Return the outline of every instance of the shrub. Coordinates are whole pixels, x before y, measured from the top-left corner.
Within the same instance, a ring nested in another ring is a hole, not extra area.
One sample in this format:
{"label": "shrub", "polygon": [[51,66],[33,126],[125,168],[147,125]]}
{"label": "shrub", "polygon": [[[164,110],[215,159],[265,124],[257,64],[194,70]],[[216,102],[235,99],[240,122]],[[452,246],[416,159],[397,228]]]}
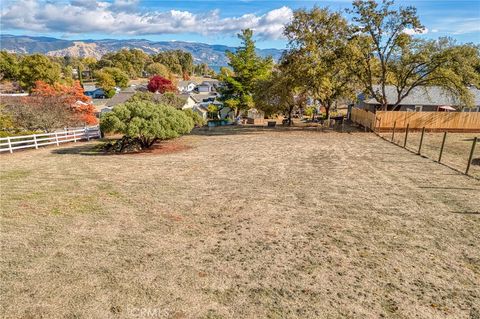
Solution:
{"label": "shrub", "polygon": [[173,85],[172,81],[169,80],[160,76],[153,76],[149,81],[147,88],[149,91],[153,93],[158,92],[164,94],[162,93],[169,92],[175,92],[177,88]]}
{"label": "shrub", "polygon": [[204,125],[205,125],[205,121],[201,115],[199,113],[195,112],[191,109],[187,109],[183,111],[186,112],[184,113],[192,119],[196,127],[200,127]]}
{"label": "shrub", "polygon": [[138,145],[138,150],[150,148],[156,141],[170,139],[188,133],[192,130],[194,125],[193,120],[182,111],[177,110],[172,107],[147,101],[133,101],[115,106],[112,111],[103,115],[101,119],[101,128],[104,133],[119,133],[125,136],[120,142],[121,144],[118,151],[122,152],[132,144]]}
{"label": "shrub", "polygon": [[137,92],[130,98],[129,98],[128,102],[133,101],[150,101],[155,103],[170,106],[180,110],[185,103],[186,99],[182,97],[171,92],[167,92],[163,94],[154,94],[150,92]]}

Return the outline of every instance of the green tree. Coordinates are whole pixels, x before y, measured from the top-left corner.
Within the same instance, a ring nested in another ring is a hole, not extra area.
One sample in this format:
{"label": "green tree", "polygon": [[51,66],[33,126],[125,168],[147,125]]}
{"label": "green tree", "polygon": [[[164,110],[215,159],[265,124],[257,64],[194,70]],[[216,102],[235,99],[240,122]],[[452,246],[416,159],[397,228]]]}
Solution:
{"label": "green tree", "polygon": [[128,74],[121,70],[121,69],[113,67],[108,67],[101,69],[101,71],[110,74],[114,80],[117,87],[119,87],[123,88],[127,87],[129,80]]}
{"label": "green tree", "polygon": [[107,72],[101,70],[95,72],[96,84],[96,85],[104,90],[105,94],[109,97],[113,96],[115,93],[115,84],[116,86],[115,80],[111,74]]}
{"label": "green tree", "polygon": [[168,68],[164,65],[160,63],[156,62],[155,62],[148,65],[147,64],[146,70],[149,74],[150,75],[157,75],[167,78],[170,76],[170,72]]}
{"label": "green tree", "polygon": [[188,116],[184,112],[171,107],[147,101],[133,101],[115,106],[112,111],[104,114],[101,118],[101,128],[104,133],[116,133],[125,135],[123,141],[125,141],[120,150],[121,152],[130,143],[138,143],[141,149],[145,149],[150,148],[156,141],[170,139],[190,132],[193,128],[194,124],[192,118]]}
{"label": "green tree", "polygon": [[325,107],[327,118],[331,108],[337,99],[354,96],[355,89],[351,71],[349,66],[351,62],[349,55],[349,43],[350,31],[347,22],[340,13],[315,7],[310,10],[299,10],[295,11],[291,22],[286,27],[284,32],[288,39],[291,50],[285,55],[282,63],[289,66],[289,72],[302,84],[312,97],[320,102]]}
{"label": "green tree", "polygon": [[184,113],[192,119],[196,127],[200,127],[204,125],[205,125],[205,121],[203,117],[198,113],[194,111],[191,109],[187,109],[183,111],[186,112]]}
{"label": "green tree", "polygon": [[396,58],[388,63],[388,83],[394,86],[396,95],[393,101],[386,101],[390,104],[393,104],[393,109],[397,108],[402,100],[409,95],[412,90],[418,87],[439,86],[449,93],[457,98],[460,107],[469,107],[474,106],[473,96],[469,90],[469,86],[474,85],[480,81],[480,75],[475,71],[475,67],[480,61],[479,48],[470,44],[456,45],[455,42],[447,38],[442,38],[438,40],[426,40],[412,39],[401,46],[396,53]]}
{"label": "green tree", "polygon": [[34,54],[23,57],[20,63],[19,72],[19,80],[20,84],[24,89],[31,90],[34,86],[36,81],[43,81],[49,84],[53,84],[60,80],[61,71],[61,67],[58,63],[50,61],[46,56],[39,54]]}
{"label": "green tree", "polygon": [[242,41],[242,45],[234,52],[227,51],[226,54],[229,60],[229,65],[232,69],[233,73],[225,71],[220,74],[220,80],[225,83],[221,90],[222,100],[226,100],[233,99],[238,101],[236,112],[236,117],[242,111],[247,109],[253,107],[253,100],[252,96],[257,81],[267,78],[272,68],[273,62],[271,57],[265,59],[258,56],[255,51],[255,44],[252,38],[254,33],[249,29],[245,29],[238,36]]}
{"label": "green tree", "polygon": [[281,64],[272,72],[268,78],[257,81],[254,97],[256,108],[265,112],[265,115],[270,116],[277,114],[284,114],[288,119],[288,125],[293,125],[292,114],[296,107],[301,106],[306,96],[304,88],[292,71],[292,64],[287,63],[285,61]]}
{"label": "green tree", "polygon": [[15,81],[18,79],[19,71],[19,62],[17,57],[16,54],[10,53],[6,51],[0,51],[0,80],[7,79],[5,80]]}
{"label": "green tree", "polygon": [[[363,87],[364,91],[378,101],[382,109],[387,109],[390,104],[393,110],[398,107],[401,101],[411,93],[416,87],[439,86],[459,99],[462,106],[472,106],[473,97],[466,86],[479,84],[479,78],[475,70],[480,60],[478,47],[469,44],[457,45],[450,39],[426,40],[415,39],[405,31],[421,33],[424,29],[419,20],[414,7],[400,8],[396,10],[392,9],[393,1],[385,0],[380,4],[372,0],[366,1],[356,0],[353,4],[352,10],[355,33],[351,40],[352,44],[350,54],[352,70]],[[396,96],[389,101],[386,86],[391,84],[395,89]]]}
{"label": "green tree", "polygon": [[173,107],[177,109],[181,109],[185,105],[186,99],[178,95],[171,92],[167,92],[163,94],[156,94],[149,92],[137,92],[128,100],[129,102],[134,101],[147,101],[169,106]]}
{"label": "green tree", "polygon": [[120,69],[126,73],[130,78],[136,78],[141,76],[147,64],[151,63],[151,57],[145,53],[141,50],[137,49],[122,49],[122,50],[115,52],[108,53],[102,56],[101,60],[96,63],[96,68],[101,69],[107,67],[115,67]]}
{"label": "green tree", "polygon": [[[356,55],[357,59],[352,61],[353,70],[355,70],[367,93],[373,97],[386,109],[389,102],[387,99],[386,87],[388,83],[388,65],[394,58],[394,54],[399,48],[410,36],[405,33],[405,30],[409,29],[415,32],[421,32],[425,29],[421,24],[417,15],[415,8],[410,6],[405,8],[402,7],[397,10],[392,9],[393,0],[383,0],[380,4],[373,0],[357,0],[353,2],[353,9],[346,10],[353,15],[354,29],[356,33],[354,38],[358,48]],[[375,87],[377,82],[380,87]]]}

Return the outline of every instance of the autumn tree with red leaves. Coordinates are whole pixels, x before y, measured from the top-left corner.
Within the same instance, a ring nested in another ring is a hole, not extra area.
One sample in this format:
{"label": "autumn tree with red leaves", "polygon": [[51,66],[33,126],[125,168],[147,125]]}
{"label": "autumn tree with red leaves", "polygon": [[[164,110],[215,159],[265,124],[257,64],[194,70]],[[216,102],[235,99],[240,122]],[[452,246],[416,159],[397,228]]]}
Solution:
{"label": "autumn tree with red leaves", "polygon": [[85,96],[83,90],[78,80],[71,86],[62,85],[57,83],[52,85],[41,81],[36,81],[31,95],[23,98],[21,102],[7,104],[7,110],[12,116],[19,129],[50,131],[67,126],[78,126],[87,124],[91,125],[98,123],[95,113],[95,109],[89,97]]}
{"label": "autumn tree with red leaves", "polygon": [[57,83],[53,85],[40,81],[37,81],[31,95],[44,98],[55,98],[59,100],[59,107],[65,107],[71,114],[71,123],[80,124],[88,124],[90,125],[97,124],[97,119],[95,115],[95,108],[92,103],[90,97],[85,96],[84,91],[79,81],[75,81],[72,86],[68,86]]}
{"label": "autumn tree with red leaves", "polygon": [[169,80],[163,77],[156,75],[158,76],[153,76],[150,80],[147,86],[147,88],[150,92],[154,93],[158,92],[164,94],[162,93],[169,92],[176,92],[177,88],[173,85],[172,81]]}

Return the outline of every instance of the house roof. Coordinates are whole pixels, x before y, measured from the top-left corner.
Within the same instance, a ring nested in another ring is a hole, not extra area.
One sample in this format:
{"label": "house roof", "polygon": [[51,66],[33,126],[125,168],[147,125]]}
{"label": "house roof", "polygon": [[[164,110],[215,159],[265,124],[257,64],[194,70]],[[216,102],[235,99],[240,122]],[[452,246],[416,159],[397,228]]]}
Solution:
{"label": "house roof", "polygon": [[135,94],[135,92],[131,92],[129,91],[125,92],[121,91],[113,96],[112,98],[108,100],[105,104],[106,107],[112,107],[114,106],[125,102]]}
{"label": "house roof", "polygon": [[191,96],[195,102],[200,103],[198,102],[203,102],[204,99],[212,98],[216,98],[218,96],[211,94],[211,92],[206,92],[208,93],[190,94],[190,98]]}
{"label": "house roof", "polygon": [[197,83],[193,81],[182,81],[184,80],[178,82],[178,84],[179,87],[184,87],[189,85],[190,84],[198,85],[197,84]]}
{"label": "house roof", "polygon": [[[459,100],[443,88],[436,86],[430,87],[417,87],[412,90],[408,96],[401,101],[400,105],[431,105],[435,106],[440,105],[460,105]],[[397,98],[396,88],[393,86],[387,86],[386,91],[387,99],[393,103]],[[470,92],[474,95],[474,103],[476,106],[480,106],[480,90],[473,88],[469,88]],[[373,98],[363,101],[367,104],[381,104]],[[376,87],[373,89],[380,89],[380,87]]]}

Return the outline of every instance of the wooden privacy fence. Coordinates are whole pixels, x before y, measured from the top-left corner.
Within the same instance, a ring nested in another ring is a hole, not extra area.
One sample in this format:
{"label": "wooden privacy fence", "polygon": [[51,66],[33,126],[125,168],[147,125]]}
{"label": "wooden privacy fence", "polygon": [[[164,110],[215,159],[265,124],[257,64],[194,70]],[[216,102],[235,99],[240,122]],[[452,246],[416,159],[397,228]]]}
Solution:
{"label": "wooden privacy fence", "polygon": [[376,128],[379,130],[385,130],[389,131],[393,129],[394,125],[398,129],[405,129],[408,124],[410,129],[419,130],[424,128],[429,131],[476,132],[480,132],[480,112],[427,112],[383,111],[377,111],[376,114],[377,119]]}
{"label": "wooden privacy fence", "polygon": [[375,113],[353,107],[351,114],[351,120],[367,128],[378,131],[390,131],[395,127],[397,129],[406,129],[408,124],[410,130],[420,130],[424,128],[429,131],[475,132],[480,132],[480,112],[417,112],[395,111],[378,111]]}
{"label": "wooden privacy fence", "polygon": [[0,152],[4,152],[8,151],[12,154],[14,150],[32,148],[38,149],[40,146],[55,145],[59,146],[60,143],[75,142],[82,140],[89,140],[93,138],[100,138],[101,136],[100,130],[98,126],[86,127],[82,128],[66,129],[62,131],[50,133],[28,135],[22,136],[15,136],[0,138]]}
{"label": "wooden privacy fence", "polygon": [[375,113],[369,112],[369,111],[357,108],[352,108],[351,114],[351,118],[350,119],[354,122],[372,130],[374,129],[375,119]]}

